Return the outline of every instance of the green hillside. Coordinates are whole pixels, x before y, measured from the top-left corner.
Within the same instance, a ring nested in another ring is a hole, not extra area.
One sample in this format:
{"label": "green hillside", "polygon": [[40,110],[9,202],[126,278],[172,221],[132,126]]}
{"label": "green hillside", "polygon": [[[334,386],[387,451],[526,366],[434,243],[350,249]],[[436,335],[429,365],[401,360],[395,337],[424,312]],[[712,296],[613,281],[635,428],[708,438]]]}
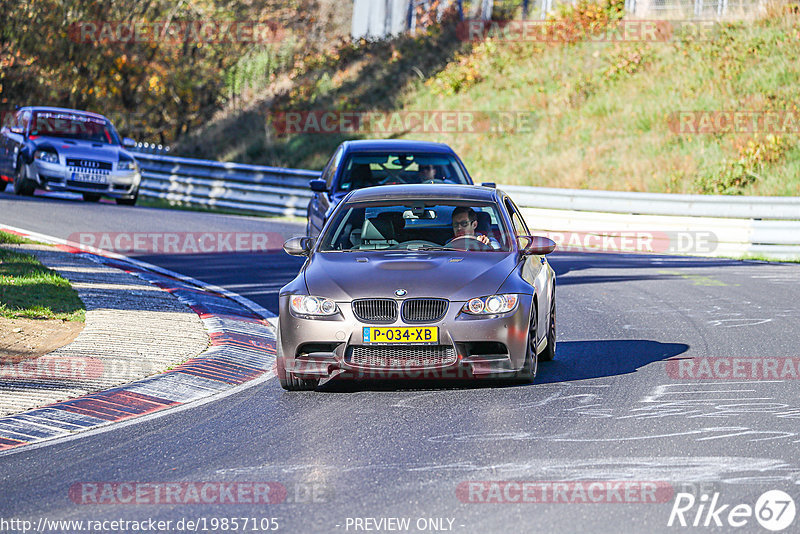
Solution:
{"label": "green hillside", "polygon": [[437,140],[450,144],[461,155],[476,180],[542,186],[660,192],[780,195],[800,195],[800,149],[797,145],[797,126],[772,132],[679,134],[673,131],[675,112],[704,110],[798,112],[797,88],[800,84],[800,16],[783,7],[772,8],[761,20],[723,23],[702,34],[684,30],[665,42],[598,42],[590,36],[621,17],[621,2],[606,1],[603,5],[581,2],[554,17],[572,31],[567,42],[512,42],[496,37],[472,44],[459,39],[455,20],[430,28],[427,33],[388,41],[342,45],[327,54],[306,57],[289,75],[277,78],[265,93],[240,110],[210,123],[176,147],[182,154],[235,161],[320,169],[333,149],[343,139],[387,136],[332,134],[277,135],[269,123],[277,110],[469,110],[529,112],[534,119],[531,131],[513,133],[473,133],[395,134],[391,136]]}

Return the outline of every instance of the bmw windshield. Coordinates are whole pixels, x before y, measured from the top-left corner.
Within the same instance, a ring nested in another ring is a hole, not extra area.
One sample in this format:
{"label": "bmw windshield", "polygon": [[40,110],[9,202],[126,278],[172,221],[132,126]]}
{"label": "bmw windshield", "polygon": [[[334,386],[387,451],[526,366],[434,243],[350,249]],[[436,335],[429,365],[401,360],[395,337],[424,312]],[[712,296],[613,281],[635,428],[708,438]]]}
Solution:
{"label": "bmw windshield", "polygon": [[475,202],[450,202],[434,201],[401,201],[393,203],[354,203],[342,206],[334,220],[329,224],[320,241],[319,252],[373,251],[380,250],[449,250],[489,252],[509,252],[511,248],[511,237],[495,204]]}
{"label": "bmw windshield", "polygon": [[377,185],[400,184],[431,183],[470,184],[461,166],[453,155],[445,154],[399,153],[384,153],[364,153],[351,155],[344,164],[344,168],[339,182],[338,191],[348,191]]}

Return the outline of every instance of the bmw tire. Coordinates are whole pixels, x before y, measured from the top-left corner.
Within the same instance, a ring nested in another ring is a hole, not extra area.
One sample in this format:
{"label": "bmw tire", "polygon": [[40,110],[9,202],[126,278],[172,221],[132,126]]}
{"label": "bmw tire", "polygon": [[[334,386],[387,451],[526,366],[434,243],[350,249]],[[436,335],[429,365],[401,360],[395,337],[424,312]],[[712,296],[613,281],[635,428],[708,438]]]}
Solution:
{"label": "bmw tire", "polygon": [[554,286],[551,298],[550,312],[550,316],[548,324],[547,340],[547,344],[544,350],[538,355],[542,361],[551,361],[554,359],[556,350],[556,309],[555,288]]}
{"label": "bmw tire", "polygon": [[516,379],[523,383],[528,383],[532,382],[536,375],[538,368],[538,357],[536,351],[537,329],[537,318],[538,312],[534,308],[529,328],[525,359],[523,366],[515,375]]}

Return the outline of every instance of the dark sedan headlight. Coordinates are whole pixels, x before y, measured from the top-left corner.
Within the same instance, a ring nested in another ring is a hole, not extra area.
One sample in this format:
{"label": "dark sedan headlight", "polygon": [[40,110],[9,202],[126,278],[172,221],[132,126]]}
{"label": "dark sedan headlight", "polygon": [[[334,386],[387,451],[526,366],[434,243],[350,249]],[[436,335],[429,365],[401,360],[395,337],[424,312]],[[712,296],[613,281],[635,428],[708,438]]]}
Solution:
{"label": "dark sedan headlight", "polygon": [[138,168],[137,163],[133,160],[121,160],[118,162],[117,169],[119,171],[136,171]]}
{"label": "dark sedan headlight", "polygon": [[37,150],[34,154],[34,158],[40,161],[50,163],[59,163],[58,154],[52,151],[46,150]]}
{"label": "dark sedan headlight", "polygon": [[304,295],[295,295],[290,297],[290,308],[296,313],[301,315],[318,316],[330,316],[339,312],[338,307],[334,301],[323,297],[310,296]]}
{"label": "dark sedan headlight", "polygon": [[510,312],[516,308],[519,298],[517,294],[498,294],[489,296],[470,299],[463,307],[461,311],[474,315],[489,315]]}

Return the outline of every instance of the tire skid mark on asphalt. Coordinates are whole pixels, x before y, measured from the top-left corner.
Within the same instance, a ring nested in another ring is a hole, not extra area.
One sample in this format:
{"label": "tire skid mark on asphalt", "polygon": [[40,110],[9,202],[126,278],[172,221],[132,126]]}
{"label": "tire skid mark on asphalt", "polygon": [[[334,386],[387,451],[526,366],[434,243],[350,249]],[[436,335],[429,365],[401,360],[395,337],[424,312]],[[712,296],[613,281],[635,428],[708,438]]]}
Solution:
{"label": "tire skid mark on asphalt", "polygon": [[25,412],[0,418],[0,452],[143,416],[198,400],[256,379],[273,370],[275,359],[275,331],[273,326],[245,305],[216,291],[192,285],[188,282],[166,274],[151,272],[141,266],[61,244],[58,248],[84,256],[96,262],[125,271],[169,292],[201,316],[212,345],[202,354],[164,373],[152,376],[136,382]]}
{"label": "tire skid mark on asphalt", "polygon": [[549,436],[533,432],[527,432],[476,434],[453,434],[429,437],[428,441],[435,443],[444,443],[459,442],[466,443],[488,441],[544,441],[548,442],[589,443],[610,442],[608,443],[629,442],[692,436],[697,441],[704,441],[727,438],[742,435],[777,434],[773,437],[753,439],[749,441],[762,441],[770,439],[781,439],[797,436],[797,433],[781,431],[760,431],[741,426],[721,426],[717,427],[706,427],[682,431],[659,434],[633,435],[625,435],[610,437],[574,437],[553,435]]}
{"label": "tire skid mark on asphalt", "polygon": [[736,456],[664,457],[638,457],[621,458],[617,457],[561,458],[540,458],[530,461],[487,464],[468,461],[445,463],[422,462],[414,464],[395,462],[378,463],[322,464],[317,462],[306,464],[282,464],[278,463],[250,465],[218,469],[214,472],[219,476],[263,477],[306,472],[338,474],[357,472],[374,472],[387,471],[397,473],[443,472],[463,473],[466,478],[489,476],[499,478],[521,478],[565,481],[608,480],[614,481],[627,480],[657,480],[678,483],[697,481],[714,481],[733,484],[751,484],[784,481],[796,484],[800,481],[800,469],[795,465],[773,458]]}

